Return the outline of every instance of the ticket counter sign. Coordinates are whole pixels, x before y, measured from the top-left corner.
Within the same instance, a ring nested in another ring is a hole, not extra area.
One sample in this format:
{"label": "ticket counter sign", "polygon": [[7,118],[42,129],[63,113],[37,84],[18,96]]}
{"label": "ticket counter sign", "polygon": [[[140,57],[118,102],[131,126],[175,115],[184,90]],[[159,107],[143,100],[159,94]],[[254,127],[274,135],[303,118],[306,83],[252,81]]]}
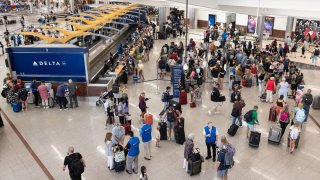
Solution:
{"label": "ticket counter sign", "polygon": [[180,92],[179,88],[181,79],[183,72],[183,66],[179,65],[175,65],[171,67],[171,72],[172,70],[171,76],[171,80],[173,88],[172,87],[173,91],[173,98],[179,98],[179,92]]}
{"label": "ticket counter sign", "polygon": [[40,81],[42,80],[50,82],[65,82],[69,79],[71,79],[75,82],[88,82],[87,71],[87,62],[86,60],[87,52],[85,48],[72,47],[64,48],[57,48],[49,47],[45,48],[41,47],[14,47],[6,49],[8,55],[9,65],[13,75],[20,79],[24,81],[30,81],[34,78]]}

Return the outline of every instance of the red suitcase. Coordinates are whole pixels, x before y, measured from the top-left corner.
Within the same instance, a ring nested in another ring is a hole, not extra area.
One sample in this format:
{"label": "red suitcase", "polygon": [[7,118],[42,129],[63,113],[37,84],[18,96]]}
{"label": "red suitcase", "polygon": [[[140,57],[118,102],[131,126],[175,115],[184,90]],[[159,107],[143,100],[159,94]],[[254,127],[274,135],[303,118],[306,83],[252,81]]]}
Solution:
{"label": "red suitcase", "polygon": [[179,102],[182,106],[183,105],[187,104],[187,94],[183,89],[181,92],[180,90],[179,97]]}
{"label": "red suitcase", "polygon": [[246,87],[247,85],[247,81],[244,79],[242,79],[242,86]]}
{"label": "red suitcase", "polygon": [[151,114],[145,114],[145,120],[146,124],[151,124],[152,126],[153,122],[153,115]]}
{"label": "red suitcase", "polygon": [[268,117],[269,121],[271,121],[275,122],[277,119],[276,106],[274,106],[270,108],[269,115],[269,119]]}
{"label": "red suitcase", "polygon": [[194,102],[190,102],[190,108],[195,108],[196,107],[196,103]]}
{"label": "red suitcase", "polygon": [[125,131],[125,135],[126,135],[130,132],[128,131],[131,131],[131,119],[130,119],[126,117],[125,120],[125,124],[121,125],[124,127]]}

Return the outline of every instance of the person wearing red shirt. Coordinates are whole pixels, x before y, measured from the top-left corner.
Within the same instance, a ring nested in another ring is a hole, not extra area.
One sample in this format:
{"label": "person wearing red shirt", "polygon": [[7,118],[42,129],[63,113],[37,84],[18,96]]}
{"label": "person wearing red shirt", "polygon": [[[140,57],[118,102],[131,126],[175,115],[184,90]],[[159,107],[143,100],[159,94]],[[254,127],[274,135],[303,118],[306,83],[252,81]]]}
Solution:
{"label": "person wearing red shirt", "polygon": [[258,84],[257,81],[257,68],[255,63],[253,63],[250,70],[252,75],[253,75],[253,85],[254,83]]}
{"label": "person wearing red shirt", "polygon": [[178,55],[176,51],[174,51],[171,56],[172,56],[172,60],[173,58],[176,62],[178,59]]}
{"label": "person wearing red shirt", "polygon": [[276,87],[274,79],[274,77],[271,77],[268,81],[266,85],[266,94],[267,92],[266,102],[268,102],[272,103],[273,101],[273,92],[274,92]]}

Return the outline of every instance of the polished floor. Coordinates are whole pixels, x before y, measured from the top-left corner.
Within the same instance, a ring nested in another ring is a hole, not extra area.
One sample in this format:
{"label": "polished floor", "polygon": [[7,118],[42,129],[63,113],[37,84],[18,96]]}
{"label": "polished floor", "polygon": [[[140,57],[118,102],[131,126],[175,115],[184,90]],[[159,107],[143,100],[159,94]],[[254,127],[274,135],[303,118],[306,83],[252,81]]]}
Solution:
{"label": "polished floor", "polygon": [[[139,179],[138,175],[129,175],[124,172],[118,173],[108,170],[106,166],[106,157],[104,153],[104,134],[112,129],[104,127],[106,117],[102,108],[95,106],[96,96],[91,98],[81,99],[79,108],[61,111],[57,108],[49,109],[37,109],[30,106],[27,112],[14,113],[1,97],[0,103],[1,107],[53,177],[58,180],[69,179],[68,172],[62,172],[63,160],[67,153],[68,146],[74,146],[76,151],[80,152],[88,164],[83,177],[87,180],[118,179]],[[303,179],[310,180],[317,180],[320,176],[320,160],[319,127],[310,119],[304,126],[298,149],[291,155],[286,146],[287,141],[285,137],[279,146],[267,144],[267,135],[269,128],[276,124],[267,120],[270,104],[261,103],[257,97],[258,91],[256,87],[242,89],[242,93],[247,105],[243,111],[247,111],[255,105],[259,106],[259,116],[260,125],[259,129],[262,134],[260,148],[254,149],[249,147],[245,135],[246,127],[240,128],[234,137],[227,136],[230,143],[234,145],[237,151],[235,156],[236,164],[229,174],[229,180],[299,180]],[[0,128],[0,179],[7,180],[40,180],[47,179],[47,177],[8,123],[4,118],[5,127]],[[162,141],[160,148],[156,148],[153,141],[152,148],[152,161],[143,160],[144,151],[141,144],[140,149],[139,166],[145,165],[150,179],[158,180],[167,179],[201,179],[205,180],[214,179],[216,173],[214,163],[208,160],[203,163],[201,174],[190,177],[182,168],[184,146],[178,145],[174,142]],[[219,108],[220,114],[214,115],[208,115],[207,111],[213,106],[209,98],[210,92],[212,87],[210,83],[206,83],[201,87],[203,94],[203,102],[201,106],[192,109],[187,106],[183,106],[183,116],[186,120],[185,125],[186,134],[195,133],[195,147],[199,147],[202,155],[206,156],[206,148],[202,134],[202,130],[207,122],[212,121],[221,135],[227,135],[227,130],[231,123],[230,115],[232,106],[228,101]],[[163,106],[160,100],[161,93],[170,82],[164,81],[153,81],[135,84],[131,80],[128,85],[129,91],[130,109],[133,119],[133,129],[136,135],[141,124],[139,121],[138,98],[140,92],[146,92],[146,96],[152,98],[146,103],[150,107],[148,112],[155,115],[155,125],[157,121],[159,112]],[[150,54],[150,62],[145,63],[145,79],[156,79],[156,61],[162,45],[172,40],[168,39],[167,41],[161,40],[155,42],[154,48]],[[319,80],[312,78],[320,75],[319,71],[308,70],[304,71],[307,87],[313,88],[313,95],[320,94]],[[1,77],[5,75],[6,69],[1,55],[0,68]],[[312,110],[311,114],[315,120],[320,122],[319,118],[320,112]],[[225,85],[223,93],[228,96],[228,92]],[[284,136],[287,137],[288,128]]]}

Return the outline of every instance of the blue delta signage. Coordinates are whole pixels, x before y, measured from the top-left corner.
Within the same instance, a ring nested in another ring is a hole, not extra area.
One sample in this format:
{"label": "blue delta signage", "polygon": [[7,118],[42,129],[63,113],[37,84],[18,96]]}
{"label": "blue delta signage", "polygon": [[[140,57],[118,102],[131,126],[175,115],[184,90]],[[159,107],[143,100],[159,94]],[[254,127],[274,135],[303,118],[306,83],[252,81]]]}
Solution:
{"label": "blue delta signage", "polygon": [[32,47],[13,47],[7,49],[8,56],[10,68],[14,76],[15,74],[17,78],[26,81],[30,81],[34,78],[40,81],[42,80],[52,82],[62,82],[71,79],[75,82],[87,82],[87,65],[86,56],[87,52],[85,48],[56,48],[50,47],[44,48]]}

